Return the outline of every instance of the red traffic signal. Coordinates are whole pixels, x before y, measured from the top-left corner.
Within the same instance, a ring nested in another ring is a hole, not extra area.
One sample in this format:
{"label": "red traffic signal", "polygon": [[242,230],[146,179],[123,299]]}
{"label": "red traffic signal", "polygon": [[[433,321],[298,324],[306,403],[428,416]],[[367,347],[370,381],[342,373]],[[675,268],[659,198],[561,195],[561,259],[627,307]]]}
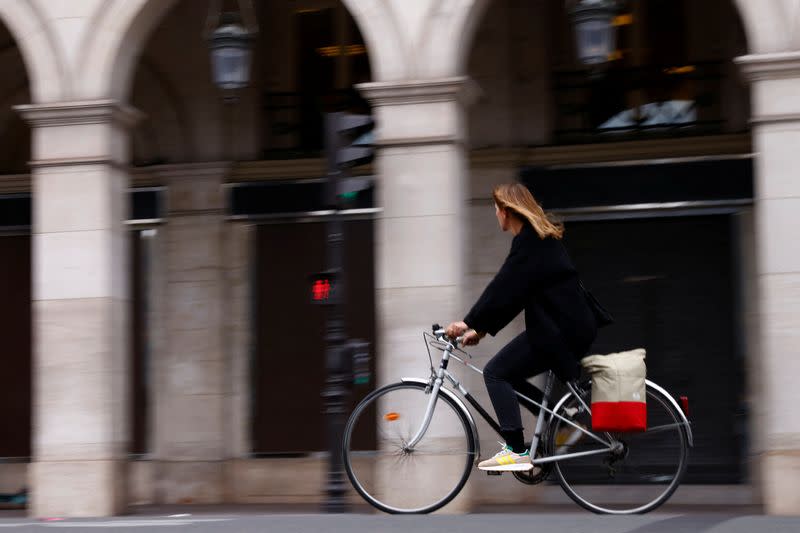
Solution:
{"label": "red traffic signal", "polygon": [[311,283],[311,299],[312,303],[321,304],[331,303],[335,295],[336,283],[336,275],[332,272],[320,272],[322,273],[313,274],[310,279]]}
{"label": "red traffic signal", "polygon": [[330,280],[324,279],[315,280],[312,286],[312,300],[316,302],[322,302],[327,301],[330,297],[331,289],[331,285]]}

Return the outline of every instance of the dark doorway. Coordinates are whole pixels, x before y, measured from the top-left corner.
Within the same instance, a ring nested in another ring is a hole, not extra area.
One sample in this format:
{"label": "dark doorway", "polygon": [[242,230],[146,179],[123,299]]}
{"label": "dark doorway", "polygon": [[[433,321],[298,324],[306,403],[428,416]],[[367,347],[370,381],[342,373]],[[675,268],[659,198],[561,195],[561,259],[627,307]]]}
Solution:
{"label": "dark doorway", "polygon": [[29,235],[0,237],[0,293],[2,300],[0,307],[0,337],[2,341],[0,380],[0,457],[29,458],[31,454],[31,432],[32,332],[31,259],[31,239]]}
{"label": "dark doorway", "polygon": [[691,452],[686,481],[697,483],[739,483],[743,476],[743,445],[745,422],[742,408],[744,399],[743,354],[736,342],[737,286],[733,240],[735,236],[730,215],[619,221],[568,223],[565,241],[584,281],[615,316],[618,323],[601,331],[593,348],[594,353],[608,353],[641,346],[647,349],[648,377],[674,394],[689,396],[695,444]]}
{"label": "dark doorway", "polygon": [[[325,269],[325,223],[287,223],[263,225],[258,227],[257,246],[255,320],[256,347],[252,370],[253,402],[253,423],[252,430],[253,452],[257,454],[303,453],[326,450],[326,422],[323,416],[321,395],[325,378],[324,339],[325,307],[311,304],[309,275]],[[346,310],[347,332],[351,338],[361,338],[371,343],[373,355],[371,364],[374,370],[375,313],[374,290],[374,251],[373,222],[369,220],[346,221],[345,265],[347,276],[346,292],[348,304]],[[371,390],[368,386],[355,387],[353,402],[357,402]],[[374,440],[374,435],[362,435],[364,445]]]}
{"label": "dark doorway", "polygon": [[135,230],[130,232],[130,262],[131,266],[130,289],[130,315],[131,333],[129,338],[131,363],[130,374],[131,397],[130,410],[131,432],[130,453],[136,455],[146,454],[149,450],[147,445],[148,435],[149,394],[148,341],[147,315],[148,271],[147,267],[149,260],[147,242],[148,230]]}

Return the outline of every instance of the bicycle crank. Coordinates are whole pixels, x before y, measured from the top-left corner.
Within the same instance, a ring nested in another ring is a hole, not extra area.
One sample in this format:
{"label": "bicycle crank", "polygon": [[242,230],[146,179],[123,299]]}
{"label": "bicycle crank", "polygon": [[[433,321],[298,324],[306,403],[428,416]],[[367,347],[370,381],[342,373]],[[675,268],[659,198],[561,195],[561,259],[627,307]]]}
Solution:
{"label": "bicycle crank", "polygon": [[[532,469],[525,471],[516,471],[512,472],[515,478],[523,484],[531,485],[535,485],[547,480],[552,470],[554,463],[546,463],[542,465],[535,465]],[[542,455],[538,449],[536,453],[536,458],[540,458]]]}

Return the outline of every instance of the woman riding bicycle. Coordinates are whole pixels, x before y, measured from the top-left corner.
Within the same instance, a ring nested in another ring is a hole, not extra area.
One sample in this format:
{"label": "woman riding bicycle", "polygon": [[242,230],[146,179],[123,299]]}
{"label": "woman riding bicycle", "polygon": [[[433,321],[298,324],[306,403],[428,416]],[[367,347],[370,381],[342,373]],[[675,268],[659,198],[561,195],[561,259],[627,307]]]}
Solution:
{"label": "woman riding bicycle", "polygon": [[524,309],[525,313],[525,331],[510,342],[493,357],[484,369],[484,379],[505,440],[505,445],[495,456],[477,465],[483,470],[524,470],[532,468],[529,452],[526,448],[519,406],[514,390],[534,399],[540,398],[542,393],[526,380],[550,369],[563,381],[576,379],[580,373],[579,361],[588,351],[596,336],[597,326],[593,313],[580,286],[577,273],[561,240],[564,233],[563,225],[552,221],[525,186],[516,183],[500,185],[492,191],[497,219],[502,231],[511,231],[514,235],[510,251],[502,267],[463,320],[451,323],[446,329],[447,335],[453,338],[463,336],[463,345],[476,345],[487,333],[494,336]]}

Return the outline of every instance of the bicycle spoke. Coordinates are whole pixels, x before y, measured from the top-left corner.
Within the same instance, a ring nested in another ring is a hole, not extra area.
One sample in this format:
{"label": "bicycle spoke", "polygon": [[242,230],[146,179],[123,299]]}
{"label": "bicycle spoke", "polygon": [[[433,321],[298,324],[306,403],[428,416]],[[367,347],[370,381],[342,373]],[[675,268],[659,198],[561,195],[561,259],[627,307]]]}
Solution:
{"label": "bicycle spoke", "polygon": [[425,452],[419,451],[416,449],[411,453],[406,455],[413,456],[453,456],[474,455],[474,452],[459,451],[439,452]]}
{"label": "bicycle spoke", "polygon": [[675,423],[666,424],[655,426],[649,426],[645,431],[639,435],[645,436],[661,432],[667,431],[674,430],[685,425],[683,422],[677,422]]}

